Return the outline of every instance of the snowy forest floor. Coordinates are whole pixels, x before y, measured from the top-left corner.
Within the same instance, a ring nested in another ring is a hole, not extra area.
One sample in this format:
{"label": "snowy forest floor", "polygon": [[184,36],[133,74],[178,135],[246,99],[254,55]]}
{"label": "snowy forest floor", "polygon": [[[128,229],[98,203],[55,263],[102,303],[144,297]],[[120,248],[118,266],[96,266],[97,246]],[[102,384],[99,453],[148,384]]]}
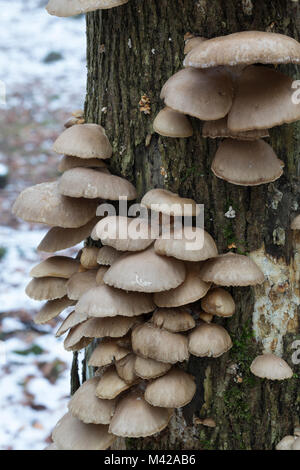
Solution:
{"label": "snowy forest floor", "polygon": [[49,16],[44,9],[47,0],[0,0],[0,84],[6,88],[6,103],[0,101],[0,166],[5,165],[9,170],[9,180],[5,188],[0,190],[0,414],[0,450],[41,450],[49,443],[52,428],[65,411],[69,392],[69,373],[72,355],[64,351],[62,342],[54,337],[58,322],[42,327],[36,326],[32,320],[41,303],[32,301],[25,296],[24,289],[29,280],[29,270],[42,259],[35,249],[46,232],[46,227],[23,223],[11,216],[11,207],[19,192],[24,188],[56,177],[59,157],[51,151],[52,142],[63,128],[63,124],[73,111],[83,107],[86,75],[85,60],[85,21],[83,17],[67,19],[61,19]]}

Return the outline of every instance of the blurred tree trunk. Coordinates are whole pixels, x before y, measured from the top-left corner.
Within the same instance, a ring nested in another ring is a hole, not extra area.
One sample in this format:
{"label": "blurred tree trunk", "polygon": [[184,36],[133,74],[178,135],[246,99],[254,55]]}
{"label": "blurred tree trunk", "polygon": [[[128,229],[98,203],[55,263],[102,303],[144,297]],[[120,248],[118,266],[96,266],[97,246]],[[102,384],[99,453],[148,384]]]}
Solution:
{"label": "blurred tree trunk", "polygon": [[[272,129],[270,143],[285,164],[284,176],[273,184],[250,188],[234,186],[214,177],[209,169],[218,143],[201,138],[201,122],[193,118],[194,136],[188,139],[167,139],[152,132],[153,118],[163,105],[159,97],[161,88],[165,81],[182,66],[185,34],[189,32],[209,38],[243,30],[257,30],[272,31],[289,35],[299,40],[300,30],[300,7],[298,1],[284,0],[262,1],[258,0],[130,0],[128,4],[120,8],[87,14],[88,82],[86,104],[86,117],[88,121],[102,123],[115,150],[111,169],[117,174],[123,175],[136,185],[140,196],[150,188],[164,187],[205,205],[206,228],[214,237],[221,252],[227,251],[230,244],[235,244],[240,252],[250,253],[268,276],[268,280],[263,287],[233,289],[233,294],[238,307],[234,318],[221,322],[228,329],[234,341],[234,347],[231,352],[218,359],[190,359],[188,368],[196,377],[198,388],[195,400],[174,419],[168,429],[157,437],[127,442],[128,448],[149,449],[270,449],[299,422],[300,392],[298,377],[278,383],[260,380],[250,375],[249,366],[254,357],[264,349],[282,354],[296,372],[299,367],[291,364],[292,342],[297,339],[299,306],[299,262],[300,238],[289,230],[290,219],[300,206],[299,180],[300,126],[295,124]],[[193,416],[213,417],[218,425],[213,429],[193,424]],[[147,115],[140,111],[139,102],[143,94],[150,98],[151,114]],[[286,66],[279,69],[296,77],[296,66]],[[232,220],[224,217],[231,205],[237,216]]]}

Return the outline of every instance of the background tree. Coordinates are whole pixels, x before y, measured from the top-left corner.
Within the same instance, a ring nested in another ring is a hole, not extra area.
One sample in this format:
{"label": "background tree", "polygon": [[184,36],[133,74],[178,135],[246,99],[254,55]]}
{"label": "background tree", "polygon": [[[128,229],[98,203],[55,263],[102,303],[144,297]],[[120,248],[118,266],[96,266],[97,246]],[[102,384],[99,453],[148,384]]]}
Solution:
{"label": "background tree", "polygon": [[[279,383],[256,379],[249,371],[250,362],[264,347],[283,355],[296,371],[300,368],[291,364],[292,344],[298,332],[299,296],[299,259],[300,237],[289,229],[291,218],[300,207],[299,169],[300,125],[296,123],[271,130],[270,142],[278,156],[285,162],[284,176],[272,184],[251,188],[234,186],[214,177],[209,168],[217,147],[217,142],[201,138],[201,121],[191,118],[195,135],[188,139],[172,139],[159,136],[152,131],[153,118],[163,105],[159,97],[161,88],[165,81],[182,66],[185,33],[191,33],[209,38],[243,30],[272,31],[289,35],[299,40],[300,30],[300,7],[297,0],[274,0],[266,2],[259,0],[130,0],[127,5],[107,11],[98,11],[87,15],[88,84],[85,111],[87,121],[101,123],[105,128],[114,149],[112,168],[115,173],[125,176],[136,185],[140,196],[150,188],[164,187],[205,205],[206,228],[214,237],[221,253],[236,245],[238,252],[251,254],[269,277],[263,287],[234,289],[233,293],[237,306],[237,313],[229,320],[219,320],[229,331],[234,341],[233,350],[218,359],[200,359],[191,357],[188,368],[196,377],[198,389],[195,398],[158,438],[127,441],[127,447],[143,449],[270,449],[299,422],[300,391],[298,377]],[[217,424],[216,429],[193,424],[193,416],[213,417]],[[297,77],[297,66],[279,66],[282,71]],[[150,114],[144,113],[139,100],[149,98]],[[231,205],[237,217],[228,220],[225,215]]]}

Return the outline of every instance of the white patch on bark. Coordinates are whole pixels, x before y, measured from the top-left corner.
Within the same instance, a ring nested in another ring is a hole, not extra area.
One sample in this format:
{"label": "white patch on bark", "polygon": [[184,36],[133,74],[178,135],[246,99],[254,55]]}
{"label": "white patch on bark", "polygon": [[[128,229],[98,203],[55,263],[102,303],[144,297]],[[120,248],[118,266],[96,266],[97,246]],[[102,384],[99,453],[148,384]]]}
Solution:
{"label": "white patch on bark", "polygon": [[265,253],[264,247],[256,251],[251,253],[251,257],[257,264],[265,274],[266,280],[263,285],[254,287],[255,299],[255,303],[253,317],[253,327],[255,335],[257,341],[262,343],[264,352],[272,352],[282,356],[283,350],[283,338],[288,333],[298,333],[298,310],[300,303],[300,237],[296,233],[294,241],[294,257],[288,265],[285,260],[273,258]]}

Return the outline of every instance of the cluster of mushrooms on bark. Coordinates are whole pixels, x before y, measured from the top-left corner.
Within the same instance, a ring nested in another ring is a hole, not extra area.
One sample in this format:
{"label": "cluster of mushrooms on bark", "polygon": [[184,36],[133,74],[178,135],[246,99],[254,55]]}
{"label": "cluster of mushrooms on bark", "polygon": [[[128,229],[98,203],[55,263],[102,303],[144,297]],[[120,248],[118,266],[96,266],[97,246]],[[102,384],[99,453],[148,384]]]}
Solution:
{"label": "cluster of mushrooms on bark", "polygon": [[[235,303],[231,294],[223,287],[250,286],[264,283],[265,276],[250,257],[231,252],[219,255],[214,239],[200,227],[176,227],[176,220],[188,208],[190,218],[197,216],[199,208],[195,201],[183,198],[164,189],[152,189],[141,199],[141,208],[157,216],[155,235],[146,218],[117,215],[104,216],[101,211],[102,201],[135,200],[138,195],[133,185],[125,179],[111,174],[105,162],[112,156],[112,148],[104,130],[99,124],[85,123],[83,115],[79,111],[66,123],[64,132],[55,141],[53,150],[63,156],[58,167],[61,174],[57,181],[39,184],[23,191],[13,205],[13,213],[26,221],[45,224],[51,227],[37,249],[51,255],[31,270],[32,279],[25,290],[29,297],[47,301],[34,319],[37,324],[43,324],[57,317],[67,308],[73,307],[73,311],[63,320],[57,332],[58,337],[67,333],[63,346],[69,351],[80,351],[91,343],[95,345],[87,364],[95,370],[94,376],[82,384],[69,401],[69,411],[58,423],[53,432],[53,443],[48,449],[79,450],[101,450],[109,448],[117,437],[139,438],[156,434],[167,426],[175,411],[191,402],[196,392],[195,379],[184,368],[190,356],[218,358],[231,349],[233,343],[226,329],[213,321],[215,317],[230,318],[235,312]],[[300,105],[293,102],[292,79],[268,66],[255,64],[300,63],[300,44],[291,38],[274,33],[256,32],[242,32],[212,39],[193,37],[186,40],[184,68],[171,77],[162,88],[161,96],[166,106],[155,118],[154,130],[163,136],[185,138],[191,136],[193,131],[187,115],[204,120],[203,137],[223,139],[212,164],[212,170],[216,176],[234,184],[250,186],[274,181],[282,175],[283,165],[270,146],[262,138],[268,137],[270,128],[300,119]],[[284,359],[272,354],[263,354],[255,359],[251,366],[252,373],[261,378],[280,380],[291,378],[294,373]],[[47,11],[58,16],[68,16],[123,4],[129,0],[67,1],[50,0]],[[277,448],[300,448],[300,431],[295,429],[295,436],[287,436]],[[53,254],[87,240],[75,258]],[[199,235],[199,243],[191,250],[187,249],[188,239],[194,234]],[[300,214],[291,225],[292,230],[300,230]],[[134,237],[137,227],[140,237]],[[208,425],[216,425],[211,418]]]}

